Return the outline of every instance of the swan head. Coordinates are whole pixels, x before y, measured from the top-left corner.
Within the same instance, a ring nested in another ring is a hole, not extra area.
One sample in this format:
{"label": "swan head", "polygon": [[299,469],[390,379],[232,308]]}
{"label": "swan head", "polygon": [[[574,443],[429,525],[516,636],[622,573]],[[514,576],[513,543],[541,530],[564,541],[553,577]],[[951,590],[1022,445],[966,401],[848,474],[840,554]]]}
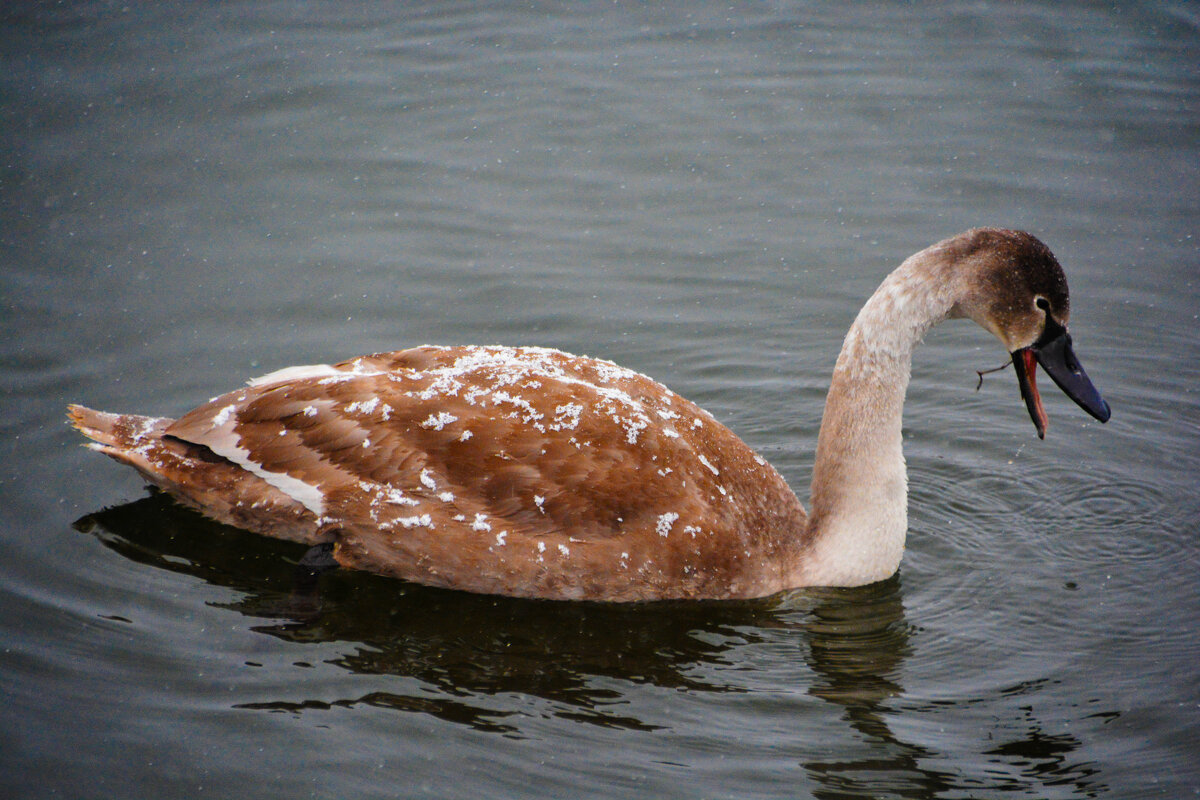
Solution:
{"label": "swan head", "polygon": [[1021,393],[1040,439],[1044,438],[1048,421],[1036,383],[1036,369],[1039,365],[1063,392],[1093,417],[1105,423],[1111,416],[1110,408],[1088,377],[1075,354],[1067,327],[1070,309],[1067,282],[1060,264],[1046,245],[1026,232],[1000,229],[978,229],[961,234],[938,245],[953,261],[968,267],[960,271],[967,283],[950,315],[969,317],[999,338],[1011,356]]}

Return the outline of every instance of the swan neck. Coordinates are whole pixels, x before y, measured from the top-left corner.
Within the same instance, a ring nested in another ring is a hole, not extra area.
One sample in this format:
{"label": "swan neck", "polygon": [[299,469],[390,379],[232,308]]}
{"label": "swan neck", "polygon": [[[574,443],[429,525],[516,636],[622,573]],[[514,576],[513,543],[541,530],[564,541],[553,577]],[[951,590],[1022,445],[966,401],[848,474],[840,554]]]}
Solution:
{"label": "swan neck", "polygon": [[811,585],[861,585],[886,578],[897,570],[903,553],[907,524],[907,479],[902,447],[902,417],[913,349],[930,327],[949,316],[954,306],[954,293],[947,272],[934,253],[922,250],[889,275],[861,310],[846,337],[832,377],[819,436],[811,492],[811,510],[807,531],[803,581]]}

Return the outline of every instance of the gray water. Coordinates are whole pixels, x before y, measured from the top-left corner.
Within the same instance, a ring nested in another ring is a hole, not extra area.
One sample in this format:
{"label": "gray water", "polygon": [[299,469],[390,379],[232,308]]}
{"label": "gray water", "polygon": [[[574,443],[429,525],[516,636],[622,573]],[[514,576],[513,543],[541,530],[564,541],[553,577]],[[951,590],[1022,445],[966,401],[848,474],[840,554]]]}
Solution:
{"label": "gray water", "polygon": [[[0,469],[0,792],[5,797],[1179,798],[1200,793],[1200,401],[1200,15],[1193,3],[1080,4],[1048,2],[732,4],[6,3],[0,13],[0,370],[3,465]],[[307,595],[292,579],[301,548],[210,524],[146,494],[135,474],[85,450],[63,422],[64,404],[173,415],[270,369],[428,343],[535,343],[608,358],[658,378],[711,411],[779,467],[804,500],[824,391],[842,334],[879,279],[915,249],[983,223],[1029,229],[1056,251],[1071,281],[1075,347],[1115,413],[1101,426],[1043,382],[1051,430],[1038,442],[1009,370],[975,380],[1006,357],[989,335],[962,321],[934,330],[916,356],[905,421],[911,490],[909,548],[898,577],[865,589],[809,591],[761,602],[615,607],[528,602],[434,590],[358,573],[333,573]]]}

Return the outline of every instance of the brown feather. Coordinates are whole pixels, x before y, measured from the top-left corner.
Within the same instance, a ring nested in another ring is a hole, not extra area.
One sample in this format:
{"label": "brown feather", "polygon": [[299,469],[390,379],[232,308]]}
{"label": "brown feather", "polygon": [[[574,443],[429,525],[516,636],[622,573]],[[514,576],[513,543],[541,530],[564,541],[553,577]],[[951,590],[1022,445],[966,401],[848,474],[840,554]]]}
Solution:
{"label": "brown feather", "polygon": [[[255,486],[254,497],[283,495],[277,485],[309,487],[321,500],[321,514],[303,513],[303,530],[287,538],[336,537],[338,559],[348,565],[418,581],[479,591],[547,597],[635,600],[673,596],[756,595],[770,592],[779,574],[762,566],[779,560],[777,538],[765,534],[782,519],[794,527],[804,512],[780,476],[710,415],[654,381],[610,363],[534,348],[426,348],[361,357],[304,377],[249,386],[216,398],[174,421],[161,421],[155,449],[165,451],[172,440],[215,454],[222,463],[222,480]],[[156,466],[141,467],[148,478],[224,522],[240,502],[216,502],[208,492],[183,491]],[[242,524],[255,530],[278,527],[267,523]]]}

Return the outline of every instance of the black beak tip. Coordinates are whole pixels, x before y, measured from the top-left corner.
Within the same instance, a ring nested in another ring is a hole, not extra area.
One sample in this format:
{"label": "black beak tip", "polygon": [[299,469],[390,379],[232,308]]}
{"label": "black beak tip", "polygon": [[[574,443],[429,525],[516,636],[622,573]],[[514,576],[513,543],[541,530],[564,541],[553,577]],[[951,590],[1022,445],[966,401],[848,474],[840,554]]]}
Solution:
{"label": "black beak tip", "polygon": [[1070,337],[1064,329],[1048,341],[1037,344],[1033,348],[1037,361],[1063,392],[1091,416],[1103,423],[1111,418],[1111,409],[1086,374],[1074,353]]}

